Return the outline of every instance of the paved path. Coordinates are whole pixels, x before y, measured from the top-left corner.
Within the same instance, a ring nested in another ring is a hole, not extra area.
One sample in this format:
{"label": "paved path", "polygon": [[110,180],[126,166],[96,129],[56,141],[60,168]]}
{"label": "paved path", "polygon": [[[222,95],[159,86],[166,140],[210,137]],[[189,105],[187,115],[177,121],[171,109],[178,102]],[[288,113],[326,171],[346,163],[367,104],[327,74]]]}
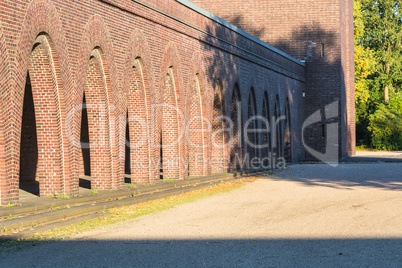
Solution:
{"label": "paved path", "polygon": [[347,162],[398,162],[402,163],[402,151],[390,151],[392,152],[386,151],[357,151],[355,156],[347,158],[342,161]]}
{"label": "paved path", "polygon": [[13,253],[4,253],[1,257],[1,267],[47,266],[52,267],[91,266],[104,267],[140,266],[157,267],[175,266],[184,267],[231,267],[235,266],[252,267],[280,266],[291,267],[401,267],[402,260],[402,164],[398,163],[384,164],[344,164],[335,168],[325,165],[307,165],[293,166],[273,177],[261,179],[241,189],[180,206],[158,214],[144,217],[117,225],[79,235],[68,241],[50,243]]}
{"label": "paved path", "polygon": [[402,151],[357,151],[356,154],[357,157],[376,157],[393,158],[397,158],[402,159]]}

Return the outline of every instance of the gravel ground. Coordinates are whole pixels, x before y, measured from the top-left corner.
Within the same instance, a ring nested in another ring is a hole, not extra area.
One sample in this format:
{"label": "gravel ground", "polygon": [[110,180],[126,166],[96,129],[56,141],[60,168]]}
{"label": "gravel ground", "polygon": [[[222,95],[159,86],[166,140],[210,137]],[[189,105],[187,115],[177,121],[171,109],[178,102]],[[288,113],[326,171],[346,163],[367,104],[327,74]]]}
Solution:
{"label": "gravel ground", "polygon": [[335,168],[327,165],[295,165],[278,174],[247,184],[244,188],[184,205],[159,213],[79,235],[67,241],[49,243],[16,252],[5,252],[1,257],[1,267],[42,266],[69,267],[73,266],[86,267],[98,266],[103,267],[143,266],[152,267],[179,266],[212,267],[254,266],[309,267],[402,267],[402,163],[391,164],[344,164]]}

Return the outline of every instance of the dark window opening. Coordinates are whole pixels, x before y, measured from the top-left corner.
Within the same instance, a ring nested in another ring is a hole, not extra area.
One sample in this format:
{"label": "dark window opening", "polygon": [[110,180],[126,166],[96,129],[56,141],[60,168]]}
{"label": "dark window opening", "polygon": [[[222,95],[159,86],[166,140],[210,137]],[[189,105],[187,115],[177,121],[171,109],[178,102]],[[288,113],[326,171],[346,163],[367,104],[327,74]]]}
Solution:
{"label": "dark window opening", "polygon": [[35,195],[39,195],[39,182],[37,179],[38,151],[38,145],[36,123],[35,112],[32,89],[29,73],[27,75],[24,97],[23,108],[21,131],[20,156],[20,178],[19,183],[20,189]]}
{"label": "dark window opening", "polygon": [[129,122],[128,111],[127,113],[126,126],[126,130],[125,149],[125,183],[131,183],[131,160],[130,141],[130,135]]}
{"label": "dark window opening", "polygon": [[160,135],[160,178],[162,181],[164,177],[163,174],[163,148],[162,133]]}
{"label": "dark window opening", "polygon": [[88,117],[87,106],[85,94],[84,93],[83,99],[82,110],[81,129],[80,140],[83,160],[84,176],[85,174],[84,178],[80,177],[80,179],[79,186],[84,188],[91,189],[91,182],[89,178],[85,178],[91,176],[90,150],[89,134]]}

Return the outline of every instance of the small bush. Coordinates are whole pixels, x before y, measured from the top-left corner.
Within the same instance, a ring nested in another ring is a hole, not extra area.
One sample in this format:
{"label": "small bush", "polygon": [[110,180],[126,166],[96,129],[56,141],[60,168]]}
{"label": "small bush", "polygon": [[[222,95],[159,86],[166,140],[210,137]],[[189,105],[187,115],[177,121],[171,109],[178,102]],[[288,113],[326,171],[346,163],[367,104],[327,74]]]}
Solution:
{"label": "small bush", "polygon": [[370,115],[370,123],[368,129],[372,135],[372,141],[373,147],[379,150],[402,150],[402,111],[393,105],[384,105],[382,103],[374,114]]}
{"label": "small bush", "polygon": [[98,190],[95,188],[93,188],[91,192],[92,196],[93,195],[99,194]]}

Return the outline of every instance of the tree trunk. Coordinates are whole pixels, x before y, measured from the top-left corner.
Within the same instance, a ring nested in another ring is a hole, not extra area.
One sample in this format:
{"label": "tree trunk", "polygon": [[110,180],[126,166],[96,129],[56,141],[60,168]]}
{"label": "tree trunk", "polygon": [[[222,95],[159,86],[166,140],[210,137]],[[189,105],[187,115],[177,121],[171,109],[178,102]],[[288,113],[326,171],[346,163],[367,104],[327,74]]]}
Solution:
{"label": "tree trunk", "polygon": [[384,90],[385,104],[389,104],[389,89],[388,85],[386,85]]}

